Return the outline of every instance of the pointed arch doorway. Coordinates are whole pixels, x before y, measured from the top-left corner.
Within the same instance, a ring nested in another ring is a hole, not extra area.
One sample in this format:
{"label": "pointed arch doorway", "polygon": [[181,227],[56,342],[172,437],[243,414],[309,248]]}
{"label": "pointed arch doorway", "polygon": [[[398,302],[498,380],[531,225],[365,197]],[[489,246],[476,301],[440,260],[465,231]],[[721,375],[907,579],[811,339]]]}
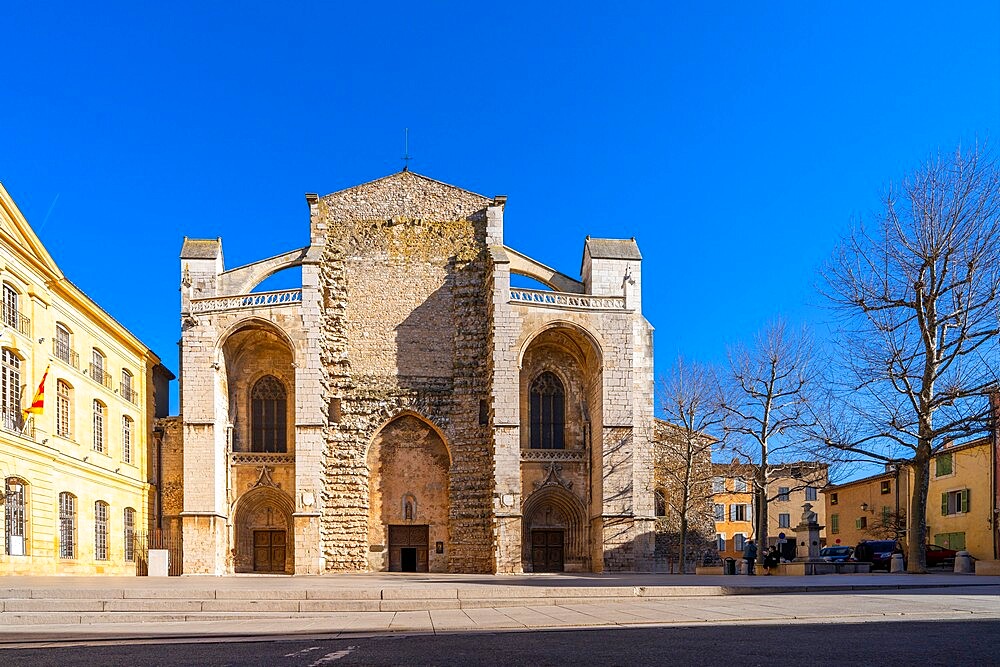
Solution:
{"label": "pointed arch doorway", "polygon": [[367,457],[369,472],[369,569],[376,571],[421,572],[448,572],[448,540],[450,455],[440,432],[429,422],[416,414],[404,413],[389,421],[373,438]]}

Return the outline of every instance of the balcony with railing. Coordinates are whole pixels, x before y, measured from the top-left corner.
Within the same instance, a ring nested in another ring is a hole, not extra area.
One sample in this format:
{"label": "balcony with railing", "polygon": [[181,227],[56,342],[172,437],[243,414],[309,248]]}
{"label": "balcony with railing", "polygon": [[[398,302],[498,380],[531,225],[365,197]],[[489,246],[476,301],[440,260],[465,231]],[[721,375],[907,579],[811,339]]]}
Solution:
{"label": "balcony with railing", "polygon": [[601,296],[540,290],[511,288],[509,302],[513,304],[595,311],[621,311],[627,309],[625,296]]}
{"label": "balcony with railing", "polygon": [[109,389],[113,389],[113,380],[111,375],[104,370],[101,366],[91,363],[89,366],[89,376],[95,381]]}
{"label": "balcony with railing", "polygon": [[30,416],[26,419],[22,411],[16,409],[12,410],[2,409],[0,412],[0,430],[33,440],[35,439],[35,432],[34,419]]}
{"label": "balcony with railing", "polygon": [[77,352],[64,342],[57,340],[53,340],[53,356],[76,369],[79,370],[80,366],[79,356]]}
{"label": "balcony with railing", "polygon": [[226,311],[243,309],[295,305],[300,304],[302,300],[302,289],[297,289],[280,291],[262,292],[241,295],[196,299],[192,299],[190,303],[190,310],[191,314]]}
{"label": "balcony with railing", "polygon": [[25,335],[30,337],[32,335],[30,319],[21,313],[15,308],[11,304],[3,303],[2,308],[2,320],[4,325],[12,328]]}
{"label": "balcony with railing", "polygon": [[131,383],[122,382],[120,385],[119,392],[121,396],[131,403],[136,404],[138,395],[136,390],[132,387]]}

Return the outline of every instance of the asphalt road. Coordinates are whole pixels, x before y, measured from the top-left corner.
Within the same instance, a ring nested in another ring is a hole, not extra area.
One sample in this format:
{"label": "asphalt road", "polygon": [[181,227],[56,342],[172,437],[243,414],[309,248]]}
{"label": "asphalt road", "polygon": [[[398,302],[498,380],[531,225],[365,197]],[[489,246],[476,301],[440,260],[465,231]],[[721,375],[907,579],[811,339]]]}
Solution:
{"label": "asphalt road", "polygon": [[210,643],[121,644],[0,650],[0,666],[100,665],[104,667],[152,667],[161,665],[301,667],[341,667],[351,665],[502,665],[506,666],[581,665],[710,665],[735,664],[745,667],[756,665],[859,664],[887,667],[891,665],[1000,665],[1000,621],[969,621],[957,622],[899,622],[843,624],[749,625],[616,629],[410,636],[390,635],[335,640],[287,638],[264,641],[241,641]]}

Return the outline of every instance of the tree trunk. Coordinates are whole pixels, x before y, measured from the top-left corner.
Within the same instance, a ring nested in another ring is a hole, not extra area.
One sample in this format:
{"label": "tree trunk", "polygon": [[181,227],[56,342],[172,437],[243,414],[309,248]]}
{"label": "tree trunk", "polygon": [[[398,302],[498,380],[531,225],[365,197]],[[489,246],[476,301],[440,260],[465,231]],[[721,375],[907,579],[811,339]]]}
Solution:
{"label": "tree trunk", "polygon": [[913,460],[913,487],[911,491],[910,512],[910,528],[907,535],[907,573],[926,573],[926,563],[925,559],[927,500],[931,451],[930,439],[921,437]]}
{"label": "tree trunk", "polygon": [[687,513],[685,512],[681,515],[680,522],[680,543],[679,566],[679,574],[686,574],[685,564],[686,566],[686,549],[688,525]]}

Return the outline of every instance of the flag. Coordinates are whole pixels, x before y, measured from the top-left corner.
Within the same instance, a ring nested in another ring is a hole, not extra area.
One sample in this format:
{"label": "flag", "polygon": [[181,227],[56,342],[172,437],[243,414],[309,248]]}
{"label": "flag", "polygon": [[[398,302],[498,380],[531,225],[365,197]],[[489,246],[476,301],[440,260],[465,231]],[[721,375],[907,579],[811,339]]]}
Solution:
{"label": "flag", "polygon": [[29,413],[42,414],[44,405],[44,386],[50,366],[47,366],[42,379],[34,396],[30,406],[24,410],[24,418],[27,418]]}

